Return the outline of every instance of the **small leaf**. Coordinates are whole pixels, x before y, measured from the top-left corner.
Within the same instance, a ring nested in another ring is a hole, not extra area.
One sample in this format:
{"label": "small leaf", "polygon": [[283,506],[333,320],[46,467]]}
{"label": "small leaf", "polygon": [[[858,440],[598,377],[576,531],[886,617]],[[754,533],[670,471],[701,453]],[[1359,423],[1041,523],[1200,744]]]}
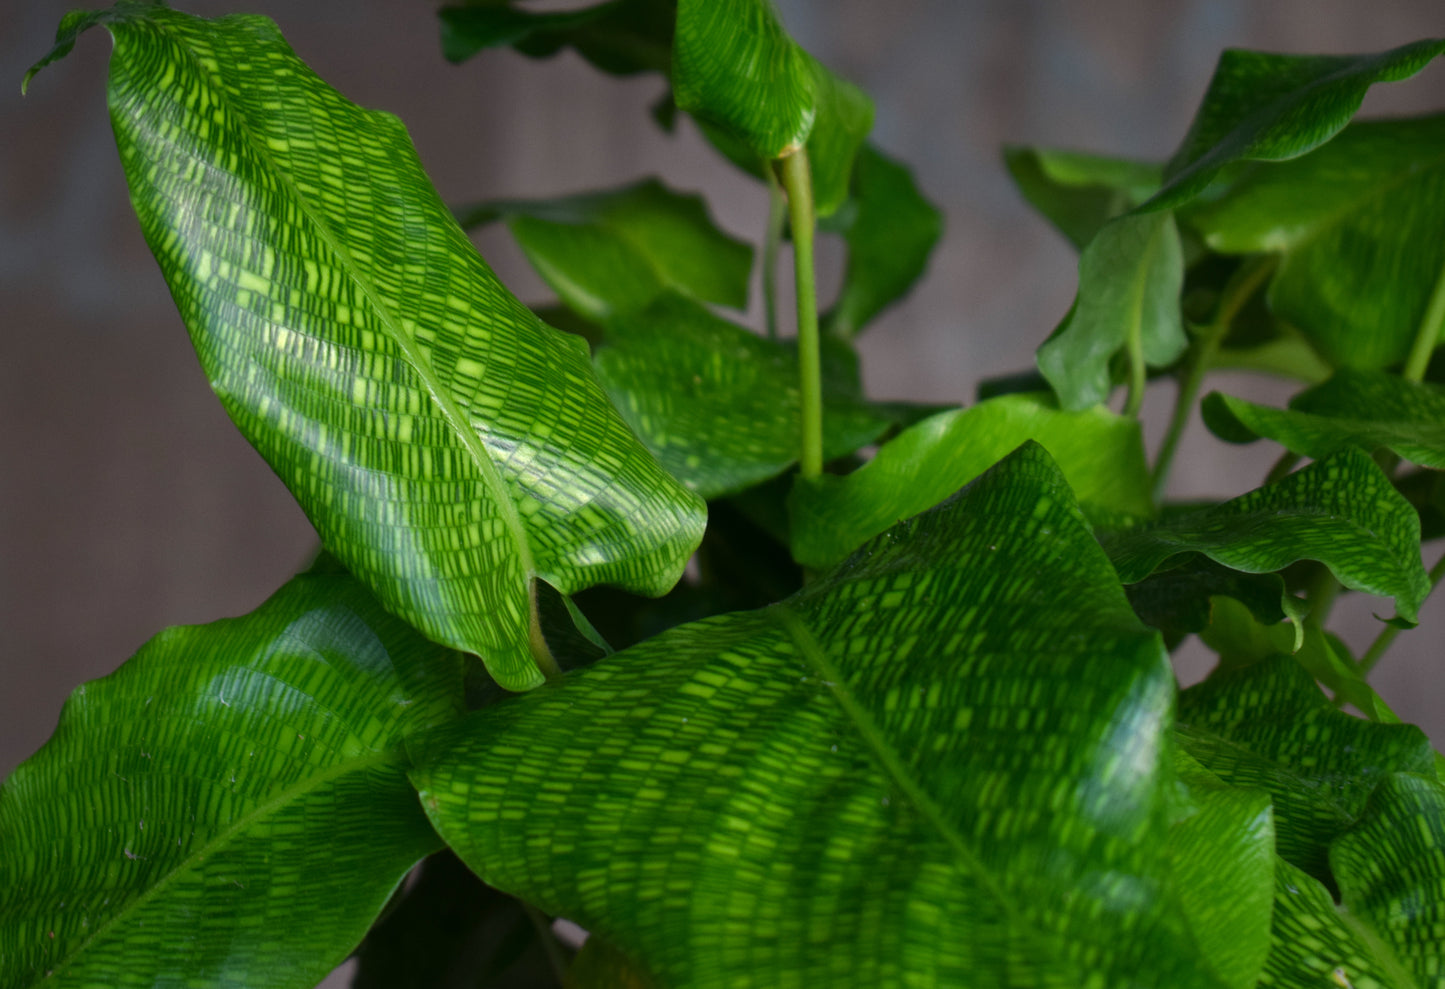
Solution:
{"label": "small leaf", "polygon": [[1445,941],[1440,934],[1445,927],[1445,787],[1430,773],[1429,777],[1395,774],[1373,794],[1368,809],[1356,827],[1333,844],[1329,858],[1340,885],[1343,907],[1372,927],[1422,986],[1438,984],[1445,965]]}
{"label": "small leaf", "polygon": [[1327,854],[1330,843],[1358,822],[1374,789],[1394,772],[1431,773],[1435,762],[1426,736],[1414,726],[1370,723],[1340,712],[1326,699],[1309,675],[1289,656],[1277,656],[1241,669],[1218,673],[1180,694],[1177,737],[1186,751],[1217,776],[1235,786],[1265,790],[1274,801],[1278,853],[1288,861],[1324,881],[1330,877]]}
{"label": "small leaf", "polygon": [[113,122],[135,209],[212,384],[232,418],[291,489],[331,551],[391,609],[439,642],[480,654],[501,684],[523,690],[543,680],[529,648],[531,585],[540,578],[565,593],[609,582],[656,596],[671,587],[702,534],[705,506],[662,471],[616,413],[593,376],[584,342],[545,326],[501,286],[429,185],[403,127],[390,115],[361,110],[328,87],[297,58],[270,21],[250,16],[207,21],[150,5],[118,8],[103,17],[115,40],[108,94]]}
{"label": "small leaf", "polygon": [[1301,559],[1323,562],[1346,588],[1394,598],[1399,617],[1413,624],[1430,587],[1419,553],[1419,517],[1368,455],[1352,448],[1227,502],[1147,526],[1101,533],[1101,539],[1125,583],[1136,583],[1181,554],[1202,553],[1224,566],[1247,573],[1273,573]]}
{"label": "small leaf", "polygon": [[[1294,624],[1281,632],[1293,641],[1302,633],[1302,621],[1308,611],[1306,603],[1289,593],[1282,578],[1275,573],[1249,574],[1223,567],[1201,554],[1190,554],[1126,588],[1131,604],[1145,623],[1161,630],[1171,640],[1188,633],[1199,633],[1209,625],[1216,600],[1226,598],[1241,602],[1261,624],[1273,625],[1290,619]],[[1298,646],[1295,642],[1283,651],[1289,652]]]}
{"label": "small leaf", "polygon": [[461,713],[462,655],[428,642],[382,609],[360,584],[345,576],[309,575],[295,578],[250,616],[162,632],[112,675],[76,689],[50,742],[12,774],[0,791],[0,984],[15,988],[38,984],[52,973],[63,984],[298,986],[317,983],[352,950],[409,868],[439,846],[406,779],[406,736],[453,719]]}
{"label": "small leaf", "polygon": [[1183,280],[1183,253],[1172,213],[1161,212],[1119,217],[1106,224],[1082,252],[1079,264],[1079,286],[1076,304],[1057,331],[1037,350],[1038,367],[1054,388],[1064,409],[1075,411],[1106,401],[1112,390],[1111,360],[1134,341],[1146,366],[1158,368],[1175,362],[1188,346],[1178,303]]}
{"label": "small leaf", "polygon": [[484,203],[457,211],[464,227],[503,218],[529,261],[564,303],[585,317],[599,321],[614,313],[638,311],[668,289],[704,301],[737,308],[746,307],[753,252],[750,246],[725,234],[715,226],[701,196],[673,192],[657,180],[647,180],[620,189],[545,200]]}
{"label": "small leaf", "polygon": [[1166,169],[1164,186],[1142,209],[1152,210],[1178,207],[1203,191],[1224,166],[1243,160],[1272,161],[1298,157],[1328,141],[1349,123],[1373,83],[1397,81],[1413,76],[1445,49],[1445,40],[1423,40],[1378,54],[1329,56],[1280,54],[1236,49],[1226,50],[1220,58],[1208,90],[1185,139]]}
{"label": "small leaf", "polygon": [[[801,411],[796,353],[790,346],[766,339],[716,316],[692,300],[668,294],[642,312],[618,316],[607,323],[604,345],[595,356],[596,373],[619,411],[666,469],[692,490],[708,498],[739,491],[780,473],[797,460]],[[895,419],[885,410],[876,410],[854,395],[846,382],[825,387],[824,456],[829,459],[845,455],[875,440]]]}
{"label": "small leaf", "polygon": [[1328,381],[1294,396],[1287,411],[1216,393],[1207,396],[1202,406],[1205,421],[1217,436],[1231,442],[1250,442],[1264,436],[1301,455],[1319,460],[1351,445],[1368,452],[1386,448],[1406,460],[1435,469],[1445,469],[1445,388],[1431,383],[1406,381],[1388,372],[1340,370]]}
{"label": "small leaf", "polygon": [[846,215],[845,222],[834,224],[848,245],[848,261],[839,298],[822,323],[830,333],[849,339],[857,334],[883,309],[906,294],[926,269],[929,256],[942,233],[943,216],[919,191],[908,169],[869,144],[858,156],[853,179],[852,208],[835,213],[835,218]]}
{"label": "small leaf", "polygon": [[535,12],[512,6],[504,2],[498,5],[446,6],[439,11],[443,54],[451,62],[463,62],[488,48],[510,46],[529,57],[546,58],[569,46],[601,71],[622,76],[653,70],[667,75],[669,69],[675,13],[674,0],[614,0],[575,10]]}
{"label": "small leaf", "polygon": [[913,425],[883,445],[872,460],[851,474],[796,481],[789,502],[794,556],[801,563],[816,569],[837,564],[858,546],[899,522],[941,502],[1029,439],[1038,442],[1055,457],[1082,506],[1143,515],[1151,514],[1150,486],[1138,422],[1101,408],[1062,413],[1048,396],[1015,394],[940,413]]}
{"label": "small leaf", "polygon": [[1023,197],[1080,251],[1086,247],[1108,220],[1139,205],[1159,188],[1162,168],[1157,164],[1058,150],[1006,145],[1004,151],[1005,166]]}
{"label": "small leaf", "polygon": [[1227,253],[1275,252],[1282,258],[1268,290],[1269,307],[1280,318],[1298,329],[1330,364],[1369,370],[1403,362],[1424,319],[1445,263],[1445,242],[1437,235],[1445,217],[1445,114],[1422,118],[1353,124],[1328,145],[1297,160],[1255,167],[1216,200],[1191,211],[1189,220],[1212,250]]}
{"label": "small leaf", "polygon": [[709,123],[727,130],[763,161],[785,157],[806,145],[812,167],[815,209],[819,216],[828,216],[846,200],[854,161],[873,123],[873,104],[860,89],[832,74],[787,35],[770,0],[679,0],[671,78],[678,107]]}

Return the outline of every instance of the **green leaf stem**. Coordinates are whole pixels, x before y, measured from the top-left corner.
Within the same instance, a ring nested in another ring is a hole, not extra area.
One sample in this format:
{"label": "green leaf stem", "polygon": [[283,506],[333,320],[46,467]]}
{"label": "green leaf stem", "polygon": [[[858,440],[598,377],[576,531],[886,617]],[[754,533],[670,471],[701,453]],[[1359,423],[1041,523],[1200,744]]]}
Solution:
{"label": "green leaf stem", "polygon": [[347,576],[307,575],[294,579],[250,616],[161,632],[113,675],[76,688],[49,743],[13,773],[0,790],[0,984],[14,989],[39,984],[127,986],[176,985],[305,986],[319,981],[352,950],[410,867],[440,846],[406,779],[405,739],[414,732],[452,720],[461,713],[462,655],[427,641],[385,611],[361,585]]}
{"label": "green leaf stem", "polygon": [[669,477],[630,433],[593,377],[585,343],[547,327],[507,292],[473,248],[432,189],[398,120],[349,103],[310,72],[267,19],[242,16],[206,21],[154,6],[127,6],[63,24],[61,47],[94,23],[104,23],[115,38],[109,87],[111,115],[134,205],[208,376],[229,414],[290,488],[330,549],[394,611],[438,641],[480,654],[499,683],[516,690],[543,680],[529,649],[529,593],[539,577],[565,593],[602,582],[656,595],[671,587],[701,536],[704,506]]}

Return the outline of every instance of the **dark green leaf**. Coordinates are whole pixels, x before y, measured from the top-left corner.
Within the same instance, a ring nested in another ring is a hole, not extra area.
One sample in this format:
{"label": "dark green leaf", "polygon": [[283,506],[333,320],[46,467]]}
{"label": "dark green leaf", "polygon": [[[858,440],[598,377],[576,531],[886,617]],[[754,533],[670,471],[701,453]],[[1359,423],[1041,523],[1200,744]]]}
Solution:
{"label": "dark green leaf", "polygon": [[1272,947],[1258,986],[1265,989],[1417,989],[1417,984],[1378,937],[1349,913],[1339,910],[1326,886],[1282,860],[1276,860],[1275,897],[1271,928]]}
{"label": "dark green leaf", "polygon": [[1430,585],[1420,557],[1418,516],[1369,456],[1352,448],[1227,502],[1149,525],[1100,535],[1125,584],[1138,582],[1180,554],[1201,553],[1225,566],[1248,573],[1273,573],[1301,559],[1323,562],[1345,587],[1395,599],[1398,616],[1413,624]]}
{"label": "dark green leaf", "polygon": [[926,268],[929,256],[942,233],[943,217],[920,193],[908,169],[869,144],[859,153],[854,174],[852,199],[847,209],[834,216],[846,216],[845,222],[835,225],[848,245],[848,262],[838,300],[823,320],[824,329],[844,338],[853,337],[885,307],[905,295]]}
{"label": "dark green leaf", "polygon": [[1433,754],[1423,733],[1413,726],[1365,722],[1335,709],[1300,665],[1288,656],[1276,656],[1241,669],[1220,672],[1180,694],[1178,738],[1186,751],[1222,780],[1238,787],[1263,789],[1273,797],[1278,854],[1323,881],[1329,878],[1327,846],[1358,821],[1373,790],[1394,772],[1433,773]]}
{"label": "dark green leaf", "polygon": [[1423,40],[1378,54],[1325,56],[1293,55],[1231,49],[1223,52],[1203,101],[1182,144],[1167,166],[1164,187],[1143,208],[1160,209],[1178,207],[1204,190],[1223,167],[1241,160],[1275,161],[1300,156],[1326,142],[1344,128],[1359,107],[1371,84],[1402,80],[1416,73],[1445,49],[1445,40]]}
{"label": "dark green leaf", "polygon": [[1108,220],[1139,205],[1159,188],[1162,168],[1157,164],[1066,151],[1006,145],[1004,152],[1005,165],[1023,197],[1081,251],[1095,236]]}
{"label": "dark green leaf", "polygon": [[1224,567],[1199,554],[1189,554],[1166,569],[1159,570],[1126,588],[1131,604],[1144,622],[1164,632],[1167,638],[1176,639],[1187,633],[1198,633],[1210,625],[1213,608],[1212,598],[1227,597],[1241,602],[1259,622],[1270,626],[1290,618],[1295,623],[1284,633],[1292,637],[1299,635],[1303,618],[1308,609],[1304,602],[1289,593],[1282,578],[1275,573],[1249,574]]}
{"label": "dark green leaf", "polygon": [[1262,791],[1243,789],[1227,785],[1178,748],[1173,758],[1180,783],[1168,845],[1183,906],[1195,937],[1216,972],[1231,986],[1247,989],[1254,987],[1270,947],[1269,924],[1272,909],[1275,835],[1270,797]]}
{"label": "dark green leaf", "polygon": [[1111,361],[1122,351],[1136,351],[1147,367],[1163,367],[1175,361],[1189,345],[1182,324],[1179,301],[1184,265],[1178,232],[1171,212],[1121,216],[1107,223],[1083,250],[1079,264],[1079,286],[1076,304],[1055,334],[1038,349],[1037,364],[1058,395],[1063,409],[1078,410],[1106,401],[1112,389]]}
{"label": "dark green leaf", "polygon": [[429,739],[414,779],[433,818],[457,852],[489,881],[575,919],[645,967],[660,985],[1046,985],[1217,986],[1172,900],[1166,798],[1172,779],[1168,727],[1174,681],[1156,635],[1138,624],[1060,474],[1040,447],[1030,443],[939,509],[902,524],[781,605],[678,628]]}
{"label": "dark green leaf", "polygon": [[464,227],[503,218],[532,265],[566,304],[585,317],[599,321],[615,313],[639,311],[664,291],[674,291],[704,301],[737,308],[746,307],[753,248],[716,228],[700,195],[675,193],[655,179],[608,191],[545,200],[486,203],[457,211]]}
{"label": "dark green leaf", "polygon": [[[716,316],[691,300],[665,294],[643,312],[618,316],[607,323],[606,344],[595,356],[596,373],[624,418],[669,472],[692,490],[708,498],[744,489],[779,473],[797,460],[801,411],[796,351]],[[847,388],[825,388],[824,455],[830,459],[847,454],[873,441],[892,424],[893,417],[854,397]]]}
{"label": "dark green leaf", "polygon": [[516,690],[542,681],[528,648],[530,584],[539,577],[566,593],[600,582],[660,595],[676,580],[702,533],[703,505],[666,475],[613,409],[593,376],[584,342],[548,328],[505,291],[431,189],[400,122],[349,103],[313,75],[265,18],[235,16],[210,22],[151,6],[118,8],[104,18],[115,39],[109,90],[111,114],[135,208],[213,386],[232,418],[292,490],[329,548],[394,611],[440,642],[480,654],[499,681]]}
{"label": "dark green leaf", "polygon": [[1138,422],[1099,407],[1079,412],[1061,412],[1048,396],[1018,394],[991,399],[974,406],[940,413],[912,426],[882,446],[870,462],[847,476],[826,475],[796,483],[789,501],[794,555],[801,563],[816,568],[835,565],[861,544],[897,523],[942,501],[1028,439],[1041,443],[1056,459],[1082,505],[1141,515],[1151,514],[1150,485]]}
{"label": "dark green leaf", "polygon": [[806,145],[812,165],[815,208],[820,217],[832,213],[847,199],[853,163],[873,123],[873,104],[858,88],[832,74],[787,35],[770,0],[679,0],[672,70],[677,107],[727,131],[764,161],[785,157]]}
{"label": "dark green leaf", "polygon": [[345,576],[307,575],[295,578],[251,616],[162,632],[112,675],[76,689],[50,742],[9,777],[0,793],[0,984],[18,989],[54,976],[56,984],[300,986],[316,983],[353,949],[408,869],[439,845],[406,779],[405,736],[461,714],[462,656],[427,641],[385,611],[357,581]]}
{"label": "dark green leaf", "polygon": [[1327,146],[1297,160],[1254,168],[1216,201],[1191,212],[1189,222],[1200,231],[1211,249],[1226,253],[1276,252],[1282,258],[1268,291],[1269,306],[1277,316],[1300,330],[1326,360],[1337,366],[1379,369],[1404,360],[1423,321],[1445,264],[1445,239],[1438,234],[1445,221],[1445,114],[1426,118],[1359,123],[1348,128]]}
{"label": "dark green leaf", "polygon": [[1352,445],[1368,452],[1386,448],[1406,460],[1436,469],[1445,469],[1445,388],[1435,384],[1410,382],[1390,373],[1342,370],[1325,383],[1296,395],[1287,411],[1216,393],[1208,395],[1201,406],[1205,422],[1217,436],[1230,442],[1250,442],[1265,436],[1299,455],[1319,459]]}
{"label": "dark green leaf", "polygon": [[569,46],[602,71],[619,75],[651,71],[668,74],[675,13],[674,0],[614,0],[570,11],[535,12],[504,4],[444,7],[439,13],[443,54],[450,62],[463,62],[487,48],[510,46],[530,57],[546,58]]}
{"label": "dark green leaf", "polygon": [[1430,773],[1430,778],[1396,774],[1376,790],[1360,823],[1332,846],[1329,859],[1339,881],[1344,909],[1372,927],[1422,986],[1439,984],[1445,966],[1445,866],[1445,787]]}

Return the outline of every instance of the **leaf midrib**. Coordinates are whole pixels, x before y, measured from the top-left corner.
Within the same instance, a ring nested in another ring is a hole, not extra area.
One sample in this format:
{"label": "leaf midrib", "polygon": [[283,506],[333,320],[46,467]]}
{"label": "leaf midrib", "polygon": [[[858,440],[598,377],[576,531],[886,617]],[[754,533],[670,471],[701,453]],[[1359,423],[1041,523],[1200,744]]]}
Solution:
{"label": "leaf midrib", "polygon": [[[524,577],[528,580],[536,576],[536,569],[519,513],[484,445],[455,401],[445,393],[434,369],[411,337],[402,331],[393,314],[382,301],[380,294],[296,184],[291,174],[277,162],[264,141],[257,139],[246,111],[236,105],[219,72],[214,74],[185,42],[185,34],[166,23],[166,18],[147,15],[146,19],[164,28],[163,34],[191,61],[198,74],[209,81],[213,92],[228,109],[251,149],[264,161],[321,239],[337,258],[343,271],[356,283],[388,335],[400,348],[409,367],[417,376],[468,453],[498,509],[516,550]],[[355,107],[370,125],[373,112]],[[309,88],[300,82],[293,88],[287,103],[293,105],[295,88]]]}
{"label": "leaf midrib", "polygon": [[392,763],[402,765],[404,743],[398,742],[396,746],[372,752],[366,757],[339,763],[313,776],[307,777],[282,790],[269,799],[261,802],[216,833],[200,847],[180,860],[163,876],[101,924],[51,969],[51,974],[61,973],[83,956],[89,947],[118,925],[137,912],[215,850],[228,844],[233,837],[273,812],[291,804],[296,799],[346,774]]}

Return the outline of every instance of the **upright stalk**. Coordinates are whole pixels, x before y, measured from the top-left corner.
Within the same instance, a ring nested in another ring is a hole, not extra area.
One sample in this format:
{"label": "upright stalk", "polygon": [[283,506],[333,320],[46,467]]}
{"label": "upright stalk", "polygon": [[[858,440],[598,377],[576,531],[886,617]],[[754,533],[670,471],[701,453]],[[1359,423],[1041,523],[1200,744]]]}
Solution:
{"label": "upright stalk", "polygon": [[800,472],[803,478],[818,477],[822,471],[822,412],[819,337],[813,262],[814,209],[810,167],[805,147],[801,148],[780,161],[782,183],[787,194],[794,252],[797,319],[797,347],[800,378],[801,419]]}
{"label": "upright stalk", "polygon": [[1445,269],[1438,278],[1402,374],[1405,379],[1414,382],[1422,381],[1431,357],[1440,337],[1442,327],[1445,323]]}
{"label": "upright stalk", "polygon": [[762,283],[767,334],[769,339],[776,340],[778,336],[777,305],[777,260],[787,217],[787,199],[779,180],[771,168],[765,168],[769,197],[769,210],[766,234],[763,246]]}

